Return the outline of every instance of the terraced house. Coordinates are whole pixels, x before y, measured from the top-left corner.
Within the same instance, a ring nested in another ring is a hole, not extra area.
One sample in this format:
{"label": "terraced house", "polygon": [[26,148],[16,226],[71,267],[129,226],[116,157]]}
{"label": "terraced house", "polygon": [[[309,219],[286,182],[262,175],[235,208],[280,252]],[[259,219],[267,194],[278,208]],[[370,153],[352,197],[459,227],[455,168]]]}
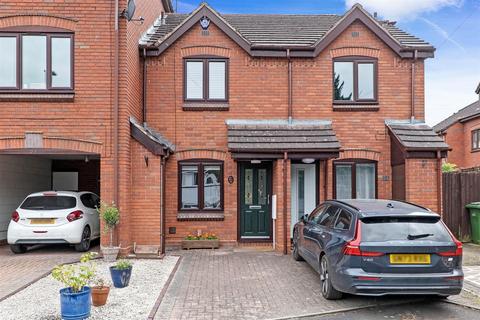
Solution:
{"label": "terraced house", "polygon": [[[48,63],[47,89],[29,91],[22,87],[23,73],[15,71],[0,96],[0,152],[19,155],[32,154],[51,161],[50,179],[54,183],[64,183],[66,178],[61,172],[78,172],[78,188],[92,188],[80,182],[87,175],[82,168],[99,161],[99,193],[104,200],[117,200],[122,213],[119,240],[126,252],[132,250],[134,244],[161,248],[177,246],[188,233],[209,232],[217,234],[223,245],[273,245],[277,251],[288,252],[293,224],[326,198],[393,198],[417,203],[438,211],[440,207],[441,181],[440,166],[449,146],[424,123],[424,60],[434,56],[434,48],[426,42],[397,28],[393,22],[379,20],[357,4],[343,15],[265,15],[221,14],[204,3],[190,14],[172,13],[168,3],[157,10],[147,10],[145,1],[138,1],[137,7],[144,6],[145,22],[142,26],[120,19],[119,66],[111,62],[114,28],[101,37],[99,29],[85,27],[71,18],[60,18],[68,32],[61,39],[70,43],[73,53],[69,77],[62,77],[63,89],[55,88],[54,35],[46,34]],[[29,41],[24,32],[32,21],[49,21],[43,15],[35,20],[14,12],[5,17],[3,4],[0,8],[0,40],[11,43],[12,51],[28,48],[15,43]],[[115,107],[115,68],[119,71],[118,100],[119,109]],[[98,54],[105,54],[105,63],[94,57],[93,48],[98,46]],[[13,66],[21,55],[10,56]],[[62,12],[67,17],[75,16],[73,12]],[[129,48],[135,41],[139,51]],[[29,100],[19,104],[11,99]],[[74,156],[74,163],[65,161]]]}

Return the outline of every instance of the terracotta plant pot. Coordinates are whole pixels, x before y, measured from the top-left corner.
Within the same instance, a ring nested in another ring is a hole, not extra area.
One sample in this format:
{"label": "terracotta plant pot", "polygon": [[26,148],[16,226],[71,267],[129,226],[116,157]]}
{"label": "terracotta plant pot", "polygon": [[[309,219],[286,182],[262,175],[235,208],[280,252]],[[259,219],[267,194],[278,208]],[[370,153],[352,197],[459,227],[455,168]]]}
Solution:
{"label": "terracotta plant pot", "polygon": [[101,247],[101,249],[104,261],[107,262],[115,262],[117,258],[118,254],[120,250],[120,247]]}
{"label": "terracotta plant pot", "polygon": [[108,286],[104,286],[102,287],[93,287],[91,288],[92,296],[92,304],[95,306],[102,306],[106,304],[110,289],[110,287]]}

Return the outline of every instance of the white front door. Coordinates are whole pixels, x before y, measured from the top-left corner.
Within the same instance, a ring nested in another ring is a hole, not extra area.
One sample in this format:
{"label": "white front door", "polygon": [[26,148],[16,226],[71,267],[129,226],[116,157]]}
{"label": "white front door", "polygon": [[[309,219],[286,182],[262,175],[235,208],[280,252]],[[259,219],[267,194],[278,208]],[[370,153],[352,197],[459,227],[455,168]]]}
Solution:
{"label": "white front door", "polygon": [[292,172],[291,173],[291,237],[293,234],[293,227],[303,215],[311,213],[316,206],[316,194],[317,190],[316,185],[316,168],[315,164],[292,164],[291,167]]}

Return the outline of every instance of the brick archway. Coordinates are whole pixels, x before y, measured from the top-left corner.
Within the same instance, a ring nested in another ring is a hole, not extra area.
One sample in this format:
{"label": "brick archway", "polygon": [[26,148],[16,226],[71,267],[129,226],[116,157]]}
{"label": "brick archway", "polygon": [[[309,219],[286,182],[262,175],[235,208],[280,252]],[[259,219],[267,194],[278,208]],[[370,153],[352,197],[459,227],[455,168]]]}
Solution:
{"label": "brick archway", "polygon": [[5,28],[23,26],[41,26],[57,28],[66,29],[72,31],[76,31],[77,27],[77,20],[72,18],[64,17],[60,16],[37,13],[28,13],[24,14],[18,14],[12,15],[0,16],[0,29]]}
{"label": "brick archway", "polygon": [[338,160],[345,159],[366,159],[376,161],[378,162],[380,159],[380,152],[375,150],[367,149],[358,149],[353,148],[349,149],[344,149],[342,153],[341,151]]}
{"label": "brick archway", "polygon": [[104,156],[105,151],[102,143],[97,141],[91,141],[87,140],[63,137],[45,136],[41,133],[26,133],[24,136],[0,137],[0,153],[23,153],[33,149],[37,151],[36,153],[74,153],[97,154]]}
{"label": "brick archway", "polygon": [[176,151],[175,154],[177,160],[198,159],[212,159],[225,161],[227,158],[227,152],[223,151],[207,149],[197,149],[193,150],[186,150]]}

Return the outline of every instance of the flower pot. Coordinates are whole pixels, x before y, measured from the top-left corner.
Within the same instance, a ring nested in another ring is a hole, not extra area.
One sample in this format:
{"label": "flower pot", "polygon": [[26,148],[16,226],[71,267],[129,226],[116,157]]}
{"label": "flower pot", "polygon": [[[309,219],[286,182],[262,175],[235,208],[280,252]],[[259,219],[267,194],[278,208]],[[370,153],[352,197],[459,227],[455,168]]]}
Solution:
{"label": "flower pot", "polygon": [[110,287],[108,286],[104,286],[102,287],[93,287],[91,288],[92,294],[92,303],[95,307],[102,306],[106,304],[110,289]]}
{"label": "flower pot", "polygon": [[188,240],[184,239],[186,240],[182,240],[182,248],[187,250],[192,249],[212,249],[219,248],[219,240],[217,239],[192,240]]}
{"label": "flower pot", "polygon": [[117,258],[120,248],[121,247],[102,247],[101,249],[103,256],[104,261],[107,262],[115,262]]}
{"label": "flower pot", "polygon": [[115,266],[111,266],[110,269],[111,277],[114,287],[119,288],[123,288],[128,286],[132,271],[132,267],[131,267],[127,269],[116,269]]}
{"label": "flower pot", "polygon": [[73,292],[71,288],[64,288],[60,290],[61,315],[62,319],[67,320],[79,320],[86,319],[90,316],[91,308],[91,290],[87,285],[79,292]]}

